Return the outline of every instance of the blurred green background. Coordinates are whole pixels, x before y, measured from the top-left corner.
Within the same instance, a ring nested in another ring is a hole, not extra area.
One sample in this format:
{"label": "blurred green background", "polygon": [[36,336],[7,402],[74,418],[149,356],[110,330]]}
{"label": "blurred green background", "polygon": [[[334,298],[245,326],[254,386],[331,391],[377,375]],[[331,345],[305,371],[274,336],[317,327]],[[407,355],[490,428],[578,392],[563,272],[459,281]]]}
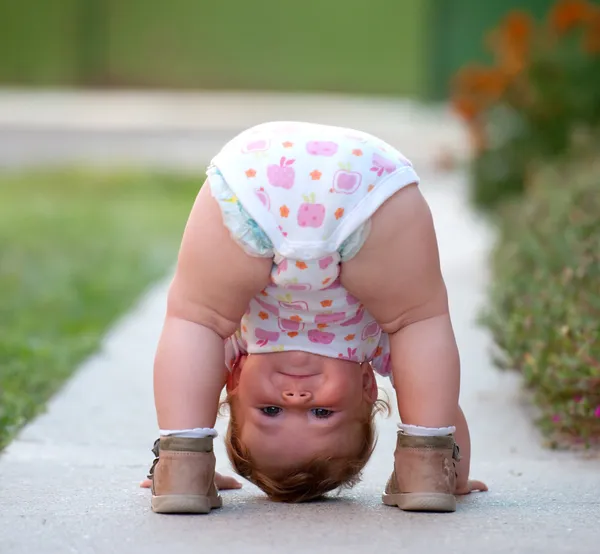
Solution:
{"label": "blurred green background", "polygon": [[551,0],[430,0],[306,0],[297,3],[274,0],[211,2],[204,0],[51,0],[0,0],[0,85],[139,87],[316,91],[333,91],[380,94],[438,99],[446,96],[448,79],[453,72],[467,61],[484,58],[482,36],[505,13],[515,6],[542,15]]}

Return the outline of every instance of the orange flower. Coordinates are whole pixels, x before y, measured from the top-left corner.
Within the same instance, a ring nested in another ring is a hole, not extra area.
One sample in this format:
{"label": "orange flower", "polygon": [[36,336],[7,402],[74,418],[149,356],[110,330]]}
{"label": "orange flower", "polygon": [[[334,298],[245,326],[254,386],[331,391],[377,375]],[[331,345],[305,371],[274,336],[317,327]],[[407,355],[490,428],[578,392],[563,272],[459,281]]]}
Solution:
{"label": "orange flower", "polygon": [[244,325],[242,325],[242,330],[245,334],[247,331],[247,327]]}
{"label": "orange flower", "polygon": [[549,17],[549,21],[551,29],[556,32],[559,36],[564,34],[581,24],[589,21],[593,15],[594,8],[587,0],[559,0],[550,12]]}
{"label": "orange flower", "polygon": [[355,338],[355,334],[350,334],[345,337],[345,341],[350,341],[354,339]]}
{"label": "orange flower", "polygon": [[331,278],[327,278],[323,280],[322,283],[324,285],[328,284],[331,280]]}
{"label": "orange flower", "polygon": [[332,300],[324,300],[319,303],[324,307],[330,307],[332,304]]}
{"label": "orange flower", "polygon": [[464,68],[455,76],[455,88],[457,89],[458,97],[464,96],[484,102],[496,101],[503,93],[508,82],[506,75],[503,70],[473,65]]}
{"label": "orange flower", "polygon": [[288,332],[287,335],[291,338],[293,338],[297,336],[298,334],[298,332]]}
{"label": "orange flower", "polygon": [[381,356],[382,352],[382,348],[378,346],[374,354],[374,357],[378,357]]}
{"label": "orange flower", "polygon": [[294,315],[289,318],[292,321],[298,322],[302,322],[302,318],[301,317],[297,315]]}
{"label": "orange flower", "polygon": [[307,269],[307,267],[308,267],[306,263],[302,261],[297,261],[296,264],[295,264],[298,269],[303,270]]}
{"label": "orange flower", "polygon": [[289,141],[286,141],[282,143],[282,144],[284,148],[289,148],[293,147],[293,143]]}
{"label": "orange flower", "polygon": [[335,212],[335,217],[338,221],[344,214],[344,209],[342,208],[338,208]]}
{"label": "orange flower", "polygon": [[256,175],[256,170],[252,169],[248,169],[245,173],[248,178],[254,178]]}
{"label": "orange flower", "polygon": [[600,54],[600,9],[598,9],[586,27],[586,30],[583,39],[583,47],[585,52],[592,55]]}
{"label": "orange flower", "polygon": [[324,323],[319,323],[321,324],[317,324],[317,327],[320,329],[324,329],[328,327],[328,325]]}
{"label": "orange flower", "polygon": [[289,208],[285,205],[284,205],[280,207],[280,213],[281,217],[286,218],[288,217],[290,212]]}
{"label": "orange flower", "polygon": [[528,13],[520,11],[513,11],[505,18],[496,30],[490,33],[488,40],[488,46],[494,54],[499,66],[500,74],[510,76],[514,76],[520,73],[524,68],[529,54],[534,27],[534,23],[531,17]]}
{"label": "orange flower", "polygon": [[372,184],[371,183],[368,187],[368,192],[370,192],[374,189],[374,185]]}
{"label": "orange flower", "polygon": [[321,171],[315,170],[310,173],[310,175],[312,180],[320,180],[320,179],[322,175]]}
{"label": "orange flower", "polygon": [[268,293],[264,290],[260,292],[261,295],[267,297],[268,295]]}
{"label": "orange flower", "polygon": [[262,320],[264,320],[268,319],[269,316],[268,315],[266,312],[261,311],[258,315]]}
{"label": "orange flower", "polygon": [[480,108],[477,104],[472,98],[465,96],[460,96],[452,99],[452,107],[455,112],[463,119],[467,122],[473,121],[480,112]]}
{"label": "orange flower", "polygon": [[354,149],[352,152],[353,155],[359,157],[363,155],[363,153],[361,149]]}

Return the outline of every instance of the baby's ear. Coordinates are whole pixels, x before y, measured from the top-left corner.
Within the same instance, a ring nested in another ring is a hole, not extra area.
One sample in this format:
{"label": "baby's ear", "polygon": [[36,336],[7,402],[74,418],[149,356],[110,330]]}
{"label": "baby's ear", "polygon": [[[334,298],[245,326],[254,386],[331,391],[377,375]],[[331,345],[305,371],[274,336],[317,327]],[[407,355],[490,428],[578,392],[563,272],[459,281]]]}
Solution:
{"label": "baby's ear", "polygon": [[235,364],[231,371],[229,373],[226,384],[226,389],[228,393],[230,393],[237,388],[239,381],[241,371],[245,363],[247,358],[247,354],[242,354]]}
{"label": "baby's ear", "polygon": [[373,404],[377,401],[378,397],[378,390],[376,378],[372,367],[370,363],[366,362],[362,364],[363,378],[363,391],[365,399],[370,403]]}

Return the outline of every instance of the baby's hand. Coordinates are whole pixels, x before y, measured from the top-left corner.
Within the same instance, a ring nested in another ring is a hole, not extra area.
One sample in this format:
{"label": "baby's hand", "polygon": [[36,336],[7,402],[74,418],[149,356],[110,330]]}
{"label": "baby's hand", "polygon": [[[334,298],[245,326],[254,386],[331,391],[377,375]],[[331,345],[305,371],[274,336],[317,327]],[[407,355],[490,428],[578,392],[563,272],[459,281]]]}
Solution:
{"label": "baby's hand", "polygon": [[[218,490],[225,490],[238,489],[242,488],[242,484],[233,477],[227,476],[222,475],[217,472],[215,475],[215,483]],[[140,488],[151,488],[151,479],[144,479],[140,484]]]}
{"label": "baby's hand", "polygon": [[477,491],[481,492],[488,491],[488,487],[484,482],[476,480],[469,480],[465,483],[457,483],[455,494],[458,495],[466,495],[471,493]]}

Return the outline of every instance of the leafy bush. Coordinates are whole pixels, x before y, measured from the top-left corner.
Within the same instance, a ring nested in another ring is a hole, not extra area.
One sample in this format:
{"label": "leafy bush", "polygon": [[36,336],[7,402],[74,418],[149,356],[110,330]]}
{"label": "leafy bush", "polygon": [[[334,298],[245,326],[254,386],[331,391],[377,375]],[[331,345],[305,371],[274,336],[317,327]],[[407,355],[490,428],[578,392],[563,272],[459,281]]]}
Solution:
{"label": "leafy bush", "polygon": [[489,34],[487,42],[494,58],[494,66],[468,66],[457,74],[453,84],[453,106],[469,127],[475,153],[473,161],[473,198],[478,205],[488,208],[496,206],[501,200],[521,193],[539,167],[550,160],[553,164],[575,146],[592,140],[600,128],[600,7],[585,0],[559,0],[551,9],[545,21],[536,24],[526,12],[513,11]]}
{"label": "leafy bush", "polygon": [[534,180],[521,202],[505,206],[499,212],[500,237],[493,256],[494,283],[490,295],[490,306],[483,321],[491,330],[502,355],[496,360],[500,366],[520,371],[540,408],[543,427],[552,435],[556,445],[600,442],[600,162],[587,162],[584,170],[545,170]]}

